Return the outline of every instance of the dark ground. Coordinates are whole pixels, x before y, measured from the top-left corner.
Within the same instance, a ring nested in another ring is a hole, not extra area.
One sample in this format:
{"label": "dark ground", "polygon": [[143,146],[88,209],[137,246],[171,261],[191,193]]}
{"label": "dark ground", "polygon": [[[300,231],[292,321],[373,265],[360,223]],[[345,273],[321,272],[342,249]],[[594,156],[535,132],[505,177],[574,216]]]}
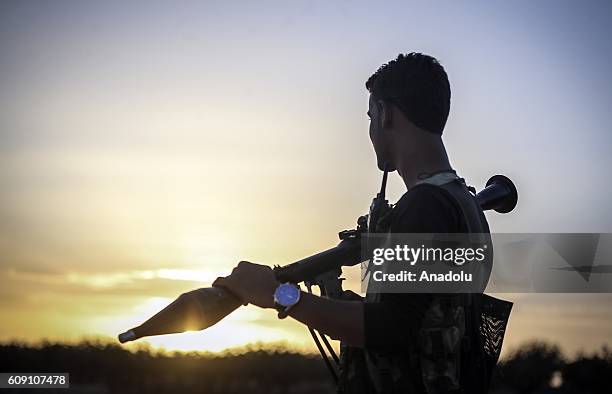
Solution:
{"label": "dark ground", "polygon": [[[60,390],[44,389],[0,390],[4,392],[45,393],[192,393],[333,393],[334,389],[325,367],[319,357],[279,351],[252,351],[239,354],[228,353],[221,355],[194,353],[163,354],[147,351],[129,352],[117,345],[97,342],[86,342],[76,345],[54,344],[47,343],[36,347],[19,344],[0,344],[0,372],[69,372],[71,388]],[[536,343],[524,347],[499,364],[493,383],[492,393],[502,394],[525,393],[583,393],[611,393],[610,380],[612,373],[612,354],[606,347],[596,354],[580,356],[570,361],[564,360],[556,346]]]}

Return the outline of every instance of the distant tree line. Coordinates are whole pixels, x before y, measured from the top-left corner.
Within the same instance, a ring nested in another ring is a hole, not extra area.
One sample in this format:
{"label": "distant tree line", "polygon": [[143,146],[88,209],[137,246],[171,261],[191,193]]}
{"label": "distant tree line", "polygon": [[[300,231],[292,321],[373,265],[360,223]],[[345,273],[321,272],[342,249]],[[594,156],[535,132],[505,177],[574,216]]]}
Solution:
{"label": "distant tree line", "polygon": [[493,388],[500,393],[535,394],[553,393],[560,394],[583,394],[612,393],[610,382],[612,375],[612,352],[605,345],[600,351],[590,355],[582,354],[571,360],[566,360],[557,346],[551,345],[541,342],[536,342],[524,346],[499,363],[493,378]]}
{"label": "distant tree line", "polygon": [[[88,341],[73,345],[53,343],[46,343],[39,346],[33,346],[15,343],[0,344],[0,372],[70,372],[71,390],[56,390],[56,392],[101,393],[334,393],[334,388],[325,366],[317,356],[279,350],[252,350],[239,353],[166,353],[147,350],[129,351],[115,344]],[[492,393],[510,394],[578,393],[582,394],[611,393],[610,380],[612,373],[612,353],[605,347],[595,354],[579,356],[571,361],[565,360],[557,347],[542,343],[532,343],[516,351],[499,364],[492,383]],[[33,393],[31,388],[13,392]],[[49,394],[54,390],[44,389]]]}

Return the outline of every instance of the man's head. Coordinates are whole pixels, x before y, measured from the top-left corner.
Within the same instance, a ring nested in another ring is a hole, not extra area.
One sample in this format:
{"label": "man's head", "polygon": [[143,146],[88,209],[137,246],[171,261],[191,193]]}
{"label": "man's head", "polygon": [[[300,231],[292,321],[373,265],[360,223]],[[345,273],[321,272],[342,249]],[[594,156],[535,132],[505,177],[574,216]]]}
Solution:
{"label": "man's head", "polygon": [[[435,58],[419,53],[410,53],[406,55],[401,54],[395,59],[380,67],[366,82],[366,87],[370,93],[368,114],[371,120],[370,127],[370,137],[376,151],[379,169],[383,169],[386,163],[389,170],[397,169],[397,154],[408,155],[412,153],[406,150],[406,141],[414,149],[419,149],[419,144],[439,141],[448,117],[450,105],[450,87],[447,75],[444,69]],[[401,139],[403,152],[397,151]]]}

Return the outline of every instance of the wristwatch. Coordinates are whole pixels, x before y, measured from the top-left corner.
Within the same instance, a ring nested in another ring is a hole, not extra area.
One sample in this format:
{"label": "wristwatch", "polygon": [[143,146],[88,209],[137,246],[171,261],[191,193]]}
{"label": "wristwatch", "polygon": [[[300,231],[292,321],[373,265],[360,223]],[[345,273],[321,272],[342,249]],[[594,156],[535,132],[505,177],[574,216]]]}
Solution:
{"label": "wristwatch", "polygon": [[288,282],[279,285],[276,289],[274,293],[274,299],[275,307],[278,312],[278,317],[283,320],[288,314],[289,310],[299,302],[300,298],[301,291],[298,285]]}

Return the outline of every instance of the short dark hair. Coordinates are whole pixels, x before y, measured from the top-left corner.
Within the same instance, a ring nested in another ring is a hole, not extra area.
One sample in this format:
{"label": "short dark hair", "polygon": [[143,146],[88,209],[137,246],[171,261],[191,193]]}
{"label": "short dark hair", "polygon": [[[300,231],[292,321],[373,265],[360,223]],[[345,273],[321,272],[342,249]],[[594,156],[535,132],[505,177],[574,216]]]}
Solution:
{"label": "short dark hair", "polygon": [[413,52],[408,54],[399,54],[397,58],[381,66],[366,82],[366,87],[375,99],[389,100],[399,108],[407,118],[417,126],[428,131],[441,135],[445,126],[448,117],[450,106],[450,87],[447,75],[442,65],[434,58],[428,55]]}

